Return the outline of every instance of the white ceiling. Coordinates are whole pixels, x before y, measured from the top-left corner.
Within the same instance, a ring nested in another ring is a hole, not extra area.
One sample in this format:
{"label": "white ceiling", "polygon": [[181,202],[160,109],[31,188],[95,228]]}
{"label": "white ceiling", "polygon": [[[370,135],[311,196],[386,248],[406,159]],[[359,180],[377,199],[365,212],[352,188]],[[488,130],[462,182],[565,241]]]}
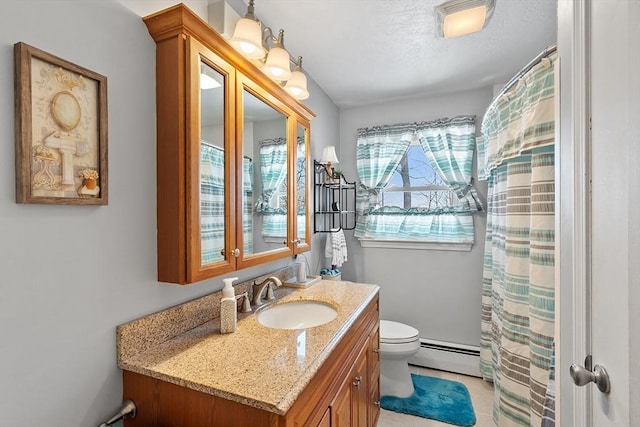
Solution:
{"label": "white ceiling", "polygon": [[478,33],[451,39],[436,38],[434,8],[445,0],[255,0],[255,15],[276,32],[282,27],[285,31],[285,46],[293,57],[303,56],[303,68],[339,107],[351,107],[411,96],[459,91],[505,83],[535,56],[556,40],[557,0],[497,0],[493,18],[486,28]]}

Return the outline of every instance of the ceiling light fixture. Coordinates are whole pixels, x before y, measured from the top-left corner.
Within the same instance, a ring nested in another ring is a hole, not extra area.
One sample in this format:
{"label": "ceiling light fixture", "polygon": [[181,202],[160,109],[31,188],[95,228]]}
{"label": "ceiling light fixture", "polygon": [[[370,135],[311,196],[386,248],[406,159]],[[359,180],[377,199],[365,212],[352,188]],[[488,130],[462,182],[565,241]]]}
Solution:
{"label": "ceiling light fixture", "polygon": [[450,0],[440,5],[435,8],[436,21],[438,36],[448,38],[456,37],[477,32],[486,27],[492,16],[495,6],[495,0]]}
{"label": "ceiling light fixture", "polygon": [[[301,56],[296,63],[292,61],[288,52],[284,46],[284,30],[280,29],[277,37],[275,37],[270,27],[261,28],[261,24],[254,14],[254,0],[250,0],[246,15],[237,22],[230,42],[235,49],[248,59],[257,60],[261,63],[260,70],[269,77],[284,86],[288,93],[297,99],[302,100],[309,97],[306,82],[306,77],[301,70]],[[290,66],[291,62],[296,66],[292,73]],[[295,81],[291,83],[287,83],[291,79]]]}

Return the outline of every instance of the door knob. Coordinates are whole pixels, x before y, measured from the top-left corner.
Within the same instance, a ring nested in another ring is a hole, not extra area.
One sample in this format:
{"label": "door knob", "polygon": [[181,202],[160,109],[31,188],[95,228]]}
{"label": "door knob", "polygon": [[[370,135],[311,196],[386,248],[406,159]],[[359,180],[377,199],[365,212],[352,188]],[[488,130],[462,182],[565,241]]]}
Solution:
{"label": "door knob", "polygon": [[601,365],[595,364],[592,372],[584,367],[577,364],[572,364],[570,367],[570,375],[574,382],[578,386],[583,386],[592,382],[596,384],[599,390],[603,393],[608,394],[610,391],[610,383],[609,376],[605,368]]}

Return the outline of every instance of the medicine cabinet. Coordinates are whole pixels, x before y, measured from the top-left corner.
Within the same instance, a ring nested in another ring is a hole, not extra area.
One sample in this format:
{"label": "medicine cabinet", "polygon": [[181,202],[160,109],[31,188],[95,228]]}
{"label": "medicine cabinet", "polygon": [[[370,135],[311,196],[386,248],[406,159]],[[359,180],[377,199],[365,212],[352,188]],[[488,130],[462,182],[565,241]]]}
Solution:
{"label": "medicine cabinet", "polygon": [[309,185],[310,120],[315,116],[311,110],[285,92],[279,84],[269,79],[250,61],[238,54],[224,38],[182,3],[144,18],[145,23],[156,44],[157,162],[157,237],[158,281],[187,284],[310,250]]}

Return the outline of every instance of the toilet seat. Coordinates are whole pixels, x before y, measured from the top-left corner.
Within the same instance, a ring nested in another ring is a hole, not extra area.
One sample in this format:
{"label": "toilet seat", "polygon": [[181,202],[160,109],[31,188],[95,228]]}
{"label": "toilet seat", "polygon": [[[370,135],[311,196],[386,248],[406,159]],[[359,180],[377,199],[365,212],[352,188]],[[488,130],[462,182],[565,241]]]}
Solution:
{"label": "toilet seat", "polygon": [[417,341],[419,336],[419,331],[412,327],[402,323],[386,320],[380,320],[380,343],[391,344],[398,344],[411,343]]}

